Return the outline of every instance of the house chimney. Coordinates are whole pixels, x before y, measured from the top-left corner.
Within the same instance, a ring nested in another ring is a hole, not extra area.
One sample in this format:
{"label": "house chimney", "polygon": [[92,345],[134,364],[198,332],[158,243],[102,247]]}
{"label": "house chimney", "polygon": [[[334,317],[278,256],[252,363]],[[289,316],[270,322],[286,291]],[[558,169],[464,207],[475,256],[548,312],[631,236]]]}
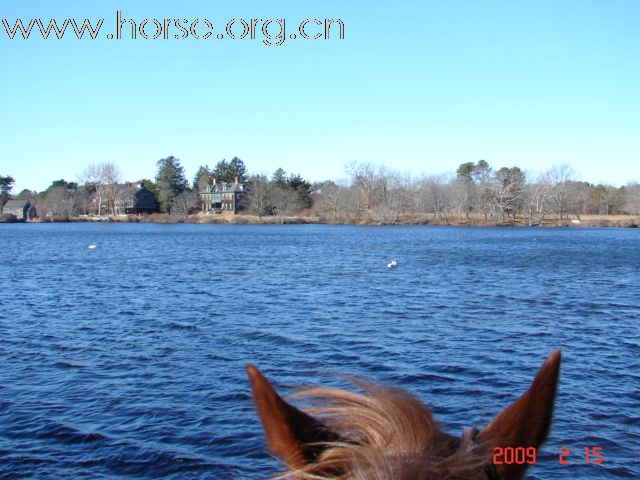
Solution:
{"label": "house chimney", "polygon": [[238,176],[235,176],[234,179],[234,183],[236,184],[240,183],[239,182]]}
{"label": "house chimney", "polygon": [[216,183],[216,178],[212,178],[212,181],[211,182],[213,186],[215,186],[217,182]]}

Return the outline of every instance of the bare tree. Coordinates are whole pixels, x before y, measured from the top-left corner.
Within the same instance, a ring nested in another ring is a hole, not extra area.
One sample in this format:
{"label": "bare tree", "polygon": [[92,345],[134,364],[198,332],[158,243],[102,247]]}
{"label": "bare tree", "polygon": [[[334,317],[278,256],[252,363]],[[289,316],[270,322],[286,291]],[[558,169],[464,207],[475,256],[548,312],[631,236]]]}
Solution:
{"label": "bare tree", "polygon": [[85,170],[79,175],[79,182],[84,184],[88,188],[94,189],[97,206],[97,214],[102,216],[102,209],[104,201],[105,193],[104,189],[101,185],[101,176],[99,166],[96,164],[92,164],[85,168]]}
{"label": "bare tree", "polygon": [[484,214],[485,221],[487,220],[489,215],[493,210],[493,189],[494,177],[492,167],[484,160],[479,160],[473,168],[471,175],[476,185],[475,199],[477,204],[476,206],[476,210]]}
{"label": "bare tree", "polygon": [[361,195],[361,209],[365,216],[365,221],[368,221],[370,214],[370,210],[374,204],[373,197],[375,189],[376,176],[375,171],[375,166],[370,163],[365,164],[353,162],[348,164],[346,169],[348,174],[352,177],[352,184],[357,188]]}
{"label": "bare tree", "polygon": [[590,212],[593,203],[592,192],[593,188],[589,183],[583,182],[572,181],[567,184],[568,197],[572,200],[566,209],[579,217],[582,214],[586,214]]}
{"label": "bare tree", "polygon": [[77,188],[60,185],[49,188],[46,192],[43,199],[39,202],[38,206],[45,214],[59,219],[66,220],[77,214]]}
{"label": "bare tree", "polygon": [[137,188],[133,184],[127,183],[127,184],[118,186],[115,197],[114,206],[114,213],[117,215],[122,215],[126,213],[126,209],[133,206],[133,196]]}
{"label": "bare tree", "polygon": [[458,177],[451,182],[450,189],[453,196],[454,206],[457,212],[458,221],[462,221],[463,217],[468,220],[473,207],[474,201],[473,197],[474,197],[473,183],[469,179],[462,177]]}
{"label": "bare tree", "polygon": [[286,216],[291,214],[300,209],[299,197],[293,189],[286,187],[272,185],[269,194],[269,202],[273,207],[273,213],[279,216],[282,224]]}
{"label": "bare tree", "polygon": [[563,215],[567,209],[571,199],[569,195],[570,191],[569,184],[575,176],[573,169],[567,164],[563,164],[550,168],[548,176],[552,186],[552,197],[555,209],[554,211],[558,216],[559,225],[562,225]]}
{"label": "bare tree", "polygon": [[378,222],[386,224],[396,224],[400,219],[401,215],[409,213],[413,210],[412,197],[412,187],[410,177],[405,177],[395,172],[391,172],[386,169],[381,168],[376,176],[376,180],[375,184],[379,199],[371,209],[371,218]]}
{"label": "bare tree", "polygon": [[529,226],[540,225],[547,210],[552,191],[551,183],[547,173],[539,176],[537,180],[529,184],[527,190],[527,201],[529,216]]}
{"label": "bare tree", "polygon": [[322,215],[327,215],[335,222],[342,222],[349,209],[349,198],[351,191],[348,181],[343,179],[336,182],[332,181],[324,182],[314,188],[316,200],[314,201],[315,209]]}
{"label": "bare tree", "polygon": [[495,172],[495,179],[493,183],[493,198],[499,217],[499,224],[504,224],[509,214],[513,214],[513,219],[515,220],[517,212],[521,206],[525,189],[525,180],[524,173],[517,167],[508,168],[504,167]]}
{"label": "bare tree", "polygon": [[104,163],[101,166],[103,185],[104,184],[107,196],[108,203],[108,207],[111,213],[115,215],[115,197],[121,181],[121,173],[119,168],[114,163]]}
{"label": "bare tree", "polygon": [[263,216],[272,214],[272,206],[270,203],[271,185],[266,175],[262,174],[258,175],[252,175],[248,181],[248,210],[253,214],[258,216],[261,222]]}
{"label": "bare tree", "polygon": [[640,184],[633,182],[635,183],[629,183],[626,187],[626,193],[625,200],[624,211],[634,216],[640,216]]}
{"label": "bare tree", "polygon": [[93,186],[95,189],[97,200],[97,214],[102,215],[102,210],[105,206],[108,214],[115,214],[115,207],[118,184],[121,180],[121,173],[118,167],[114,163],[90,164],[80,176],[80,182]]}
{"label": "bare tree", "polygon": [[446,175],[439,175],[437,176],[430,176],[425,178],[418,182],[417,191],[417,208],[419,212],[433,215],[436,221],[448,223],[448,214],[451,207],[451,198],[450,186],[452,181],[450,177]]}
{"label": "bare tree", "polygon": [[198,210],[200,206],[199,199],[199,193],[195,190],[187,189],[177,195],[173,200],[170,210],[170,214],[186,217],[193,212]]}

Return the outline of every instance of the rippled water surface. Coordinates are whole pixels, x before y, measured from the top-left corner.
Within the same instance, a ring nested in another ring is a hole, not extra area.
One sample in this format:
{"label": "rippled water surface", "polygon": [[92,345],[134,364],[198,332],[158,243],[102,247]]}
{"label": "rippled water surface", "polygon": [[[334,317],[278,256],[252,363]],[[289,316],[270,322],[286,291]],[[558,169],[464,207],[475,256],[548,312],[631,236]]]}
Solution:
{"label": "rippled water surface", "polygon": [[[527,476],[532,479],[591,478],[638,478],[640,445],[640,230],[599,229],[518,229],[410,227],[277,226],[29,224],[0,226],[0,478],[77,479],[156,478],[179,479],[261,479],[277,471],[279,465],[265,453],[261,428],[252,408],[244,369],[248,361],[257,364],[285,393],[298,384],[344,385],[332,372],[343,372],[405,387],[434,409],[435,415],[450,433],[459,434],[465,426],[481,426],[527,388],[533,375],[550,350],[563,348],[563,363],[551,436]],[[603,447],[603,465],[584,465],[583,447]],[[559,465],[559,447],[571,448],[571,465]],[[398,260],[398,269],[384,268],[390,259]]]}

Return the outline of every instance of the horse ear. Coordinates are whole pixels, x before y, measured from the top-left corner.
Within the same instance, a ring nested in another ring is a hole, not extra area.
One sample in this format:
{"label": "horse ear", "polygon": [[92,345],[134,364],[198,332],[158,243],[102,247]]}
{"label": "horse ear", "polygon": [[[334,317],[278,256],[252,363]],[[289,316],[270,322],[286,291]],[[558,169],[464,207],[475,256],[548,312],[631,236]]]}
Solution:
{"label": "horse ear", "polygon": [[317,420],[289,404],[280,397],[269,382],[254,365],[247,365],[247,372],[252,391],[253,400],[263,426],[270,451],[291,468],[300,469],[315,461],[325,448],[324,444],[338,440],[338,436]]}
{"label": "horse ear", "polygon": [[[496,447],[533,447],[537,449],[546,439],[551,423],[561,358],[560,350],[556,350],[550,354],[540,368],[528,390],[509,406],[500,412],[478,435],[476,440],[479,444],[488,446],[492,449]],[[521,479],[528,465],[510,465],[494,465],[502,480]]]}

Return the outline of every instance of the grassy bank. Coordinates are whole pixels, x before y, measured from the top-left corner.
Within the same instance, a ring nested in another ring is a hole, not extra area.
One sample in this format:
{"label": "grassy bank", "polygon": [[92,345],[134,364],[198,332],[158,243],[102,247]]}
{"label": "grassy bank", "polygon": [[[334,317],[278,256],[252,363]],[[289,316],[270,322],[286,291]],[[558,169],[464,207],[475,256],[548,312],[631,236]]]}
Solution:
{"label": "grassy bank", "polygon": [[[174,224],[181,223],[204,224],[231,224],[235,225],[246,224],[314,224],[377,225],[438,225],[461,226],[497,226],[496,218],[485,218],[479,214],[460,218],[456,215],[451,215],[445,218],[426,214],[401,216],[393,221],[379,221],[375,219],[364,220],[346,217],[338,218],[326,217],[312,214],[287,216],[266,216],[260,217],[247,214],[197,214],[186,216],[180,216],[158,213],[149,215],[133,216],[83,216],[66,219],[62,218],[54,218],[46,221],[59,222],[97,222],[120,223],[157,223]],[[562,221],[549,215],[533,226],[544,227],[599,227],[622,228],[637,228],[640,224],[640,217],[628,215],[587,215],[563,217]],[[515,227],[529,226],[529,218],[518,216],[501,225]]]}

